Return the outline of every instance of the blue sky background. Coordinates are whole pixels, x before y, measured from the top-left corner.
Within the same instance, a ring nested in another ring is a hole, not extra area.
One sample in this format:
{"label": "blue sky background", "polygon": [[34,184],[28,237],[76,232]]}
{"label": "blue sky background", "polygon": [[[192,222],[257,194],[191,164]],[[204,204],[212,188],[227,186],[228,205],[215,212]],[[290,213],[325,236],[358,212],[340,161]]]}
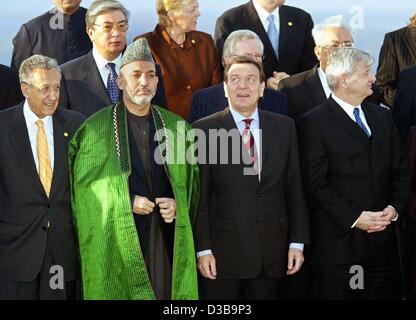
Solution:
{"label": "blue sky background", "polygon": [[[416,12],[416,0],[291,0],[287,0],[286,4],[302,8],[311,14],[315,23],[328,16],[342,14],[347,22],[351,22],[356,46],[369,52],[378,59],[379,52],[385,33],[402,27],[406,25],[409,17]],[[9,65],[12,51],[12,40],[21,24],[45,12],[52,7],[52,0],[4,0],[2,4],[2,10],[0,14],[0,63]],[[130,28],[128,32],[129,43],[135,36],[152,30],[157,22],[157,17],[155,7],[155,0],[120,0],[131,12]],[[213,35],[216,18],[227,9],[245,3],[245,0],[200,0],[200,6],[201,16],[198,21],[198,30],[204,31]],[[82,6],[87,7],[94,0],[82,0]],[[362,22],[356,23],[359,16],[363,17]]]}

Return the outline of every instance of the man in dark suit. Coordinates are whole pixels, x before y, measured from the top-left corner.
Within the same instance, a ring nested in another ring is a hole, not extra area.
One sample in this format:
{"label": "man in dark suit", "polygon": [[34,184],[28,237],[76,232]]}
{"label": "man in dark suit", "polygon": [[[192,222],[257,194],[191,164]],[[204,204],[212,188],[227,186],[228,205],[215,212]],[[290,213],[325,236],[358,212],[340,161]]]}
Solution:
{"label": "man in dark suit", "polygon": [[412,65],[416,64],[416,13],[410,20],[409,25],[405,27],[386,34],[380,51],[379,62],[376,75],[376,83],[382,93],[383,102],[387,107],[392,107],[397,88],[399,75],[400,71]]}
{"label": "man in dark suit", "polygon": [[26,99],[24,103],[0,112],[0,217],[0,299],[73,299],[77,297],[76,281],[79,276],[78,253],[71,211],[67,156],[67,143],[83,120],[83,115],[64,109],[57,109],[61,76],[56,60],[44,56],[36,55],[24,61],[20,69],[21,88]]}
{"label": "man in dark suit", "polygon": [[42,15],[33,19],[22,25],[20,29],[13,40],[14,47],[12,56],[11,67],[16,70],[18,70],[22,61],[35,54],[42,54],[54,58],[61,64],[83,55],[92,49],[91,43],[86,33],[85,16],[86,12],[85,8],[80,7],[81,0],[54,0],[55,7]]}
{"label": "man in dark suit", "polygon": [[[303,114],[326,101],[329,97],[331,93],[326,78],[325,72],[328,58],[331,53],[338,48],[353,46],[353,39],[347,26],[344,22],[341,15],[326,18],[319,24],[314,27],[312,33],[316,44],[314,51],[316,56],[320,64],[309,70],[281,80],[279,84],[279,90],[287,95],[289,108],[289,115],[296,120]],[[379,103],[377,87],[373,86],[374,93],[366,99],[375,103]]]}
{"label": "man in dark suit", "polygon": [[[116,84],[119,73],[122,54],[126,45],[126,33],[128,28],[129,12],[120,2],[113,0],[96,0],[90,6],[86,14],[87,32],[93,45],[92,51],[85,55],[62,65],[63,80],[62,85],[60,106],[83,113],[87,117],[107,106],[120,100],[122,95]],[[166,105],[163,92],[163,83],[159,80],[157,94],[153,101],[154,103],[162,106]]]}
{"label": "man in dark suit", "polygon": [[260,38],[265,47],[265,59],[263,64],[267,81],[267,87],[277,90],[279,81],[283,78],[312,68],[317,62],[316,58],[313,52],[314,42],[311,32],[313,26],[313,22],[311,16],[303,10],[293,7],[283,5],[284,0],[252,0],[247,3],[231,9],[223,13],[216,21],[215,34],[214,39],[219,57],[222,57],[223,46],[226,39],[231,32],[240,29],[249,29],[256,33]]}
{"label": "man in dark suit", "polygon": [[[249,30],[238,30],[231,33],[227,38],[224,44],[222,61],[224,68],[229,60],[236,56],[242,56],[251,57],[262,64],[264,47],[258,36],[253,32]],[[219,111],[225,109],[228,103],[224,90],[223,83],[202,89],[195,92],[192,97],[191,108],[189,118],[189,122],[191,123],[199,119]],[[287,104],[287,99],[285,95],[275,90],[266,88],[264,92],[264,96],[259,103],[259,108],[284,115],[288,115]]]}
{"label": "man in dark suit", "polygon": [[[198,268],[203,277],[201,284],[201,296],[205,299],[281,299],[283,295],[283,282],[286,274],[292,275],[299,271],[303,260],[303,244],[309,243],[309,228],[300,175],[296,129],[293,121],[287,117],[257,109],[258,99],[262,96],[265,85],[261,64],[249,58],[239,56],[232,59],[227,65],[225,71],[225,87],[230,107],[194,123],[198,140],[201,187],[200,192],[200,204],[195,223],[195,241],[198,259]],[[203,154],[200,150],[208,150],[207,154]],[[217,135],[211,133],[217,129]]]}
{"label": "man in dark suit", "polygon": [[408,140],[409,130],[411,127],[416,125],[416,65],[414,65],[401,71],[400,74],[398,85],[394,100],[392,111],[393,117],[395,121],[398,128],[401,139],[404,145]]}
{"label": "man in dark suit", "polygon": [[409,180],[406,162],[397,131],[389,110],[369,103],[363,103],[364,98],[372,94],[371,85],[375,78],[371,73],[371,65],[375,60],[366,53],[354,48],[341,48],[331,53],[326,70],[328,84],[333,93],[327,101],[299,118],[298,125],[303,173],[305,189],[311,200],[311,260],[313,272],[313,297],[317,299],[392,299],[400,297],[399,281],[397,276],[398,262],[398,246],[395,233],[395,223],[399,214],[403,215],[407,199]]}
{"label": "man in dark suit", "polygon": [[17,72],[10,68],[6,66],[0,64],[0,84],[1,82],[0,91],[0,110],[14,106],[21,102],[23,98],[20,88]]}

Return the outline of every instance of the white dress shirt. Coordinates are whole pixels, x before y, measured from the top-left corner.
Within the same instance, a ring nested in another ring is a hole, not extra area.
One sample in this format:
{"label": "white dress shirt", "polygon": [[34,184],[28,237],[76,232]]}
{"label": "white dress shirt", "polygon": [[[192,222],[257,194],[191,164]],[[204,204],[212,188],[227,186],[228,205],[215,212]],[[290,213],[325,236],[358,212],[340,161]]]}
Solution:
{"label": "white dress shirt", "polygon": [[280,22],[279,11],[279,7],[278,7],[271,13],[270,13],[263,8],[256,0],[253,0],[253,5],[256,11],[265,30],[267,34],[267,32],[269,25],[269,21],[267,20],[269,15],[274,15],[274,22],[277,30],[280,35]]}
{"label": "white dress shirt", "polygon": [[317,68],[318,75],[320,79],[321,83],[325,93],[326,97],[329,98],[332,92],[328,85],[327,78],[326,80],[326,75],[320,67]]}
{"label": "white dress shirt", "polygon": [[[31,147],[33,156],[37,171],[39,172],[39,166],[37,152],[37,136],[38,128],[36,123],[39,119],[38,116],[33,113],[30,108],[27,100],[25,100],[23,108],[23,112],[26,123],[27,128]],[[51,167],[54,168],[54,149],[53,126],[53,120],[52,116],[47,116],[40,120],[43,121],[47,140],[50,159],[51,163]]]}
{"label": "white dress shirt", "polygon": [[[230,106],[230,112],[234,120],[241,135],[245,127],[244,119],[252,119],[250,126],[250,130],[252,133],[255,141],[258,159],[261,159],[261,138],[259,118],[258,110],[257,107],[255,111],[251,117],[247,118],[235,110]],[[304,244],[300,243],[291,243],[290,248],[298,249],[303,251]],[[212,251],[209,249],[203,251],[197,252],[197,257],[203,256],[205,255],[212,254]],[[259,160],[259,181],[260,179],[261,165]]]}
{"label": "white dress shirt", "polygon": [[122,54],[120,54],[117,58],[112,61],[109,61],[102,57],[95,48],[93,48],[92,53],[93,57],[95,61],[101,77],[106,88],[107,88],[107,80],[110,72],[106,66],[109,63],[114,63],[115,65],[115,69],[118,76],[120,73],[120,68],[122,56]]}

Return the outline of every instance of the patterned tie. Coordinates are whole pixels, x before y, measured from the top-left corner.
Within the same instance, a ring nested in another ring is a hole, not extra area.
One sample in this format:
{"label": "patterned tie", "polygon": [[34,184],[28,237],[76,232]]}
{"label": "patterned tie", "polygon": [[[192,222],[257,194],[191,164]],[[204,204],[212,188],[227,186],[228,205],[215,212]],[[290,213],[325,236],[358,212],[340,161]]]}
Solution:
{"label": "patterned tie", "polygon": [[268,28],[267,31],[268,36],[273,48],[276,55],[277,59],[279,58],[279,34],[274,22],[274,15],[270,14],[267,19],[269,22]]}
{"label": "patterned tie", "polygon": [[365,133],[369,138],[370,136],[370,134],[368,130],[362,121],[362,120],[359,113],[359,108],[355,107],[357,108],[354,108],[353,113],[356,122],[359,126]]}
{"label": "patterned tie", "polygon": [[117,84],[117,80],[118,76],[115,69],[115,64],[113,63],[107,63],[105,67],[109,70],[109,74],[107,80],[107,90],[109,94],[111,101],[113,104],[119,101],[119,90]]}
{"label": "patterned tie", "polygon": [[252,164],[255,171],[258,175],[259,170],[258,169],[258,160],[254,137],[251,132],[250,127],[251,123],[253,119],[244,119],[245,124],[245,128],[243,130],[242,134],[242,138],[243,144],[248,152],[249,158],[249,163]]}
{"label": "patterned tie", "polygon": [[38,126],[37,139],[37,151],[39,170],[39,175],[41,182],[48,197],[50,193],[51,185],[53,174],[50,158],[48,144],[44,127],[44,124],[42,120],[38,120],[34,123]]}

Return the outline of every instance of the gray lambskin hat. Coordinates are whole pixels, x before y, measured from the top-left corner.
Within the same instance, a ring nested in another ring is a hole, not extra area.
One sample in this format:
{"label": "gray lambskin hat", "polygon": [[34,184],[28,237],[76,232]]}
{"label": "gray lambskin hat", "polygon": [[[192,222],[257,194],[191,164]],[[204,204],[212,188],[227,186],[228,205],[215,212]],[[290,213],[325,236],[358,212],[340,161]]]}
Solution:
{"label": "gray lambskin hat", "polygon": [[155,63],[152,56],[150,48],[148,44],[147,39],[143,38],[139,38],[128,46],[125,51],[122,58],[120,68],[124,67],[123,66],[132,62],[139,61],[145,61]]}

